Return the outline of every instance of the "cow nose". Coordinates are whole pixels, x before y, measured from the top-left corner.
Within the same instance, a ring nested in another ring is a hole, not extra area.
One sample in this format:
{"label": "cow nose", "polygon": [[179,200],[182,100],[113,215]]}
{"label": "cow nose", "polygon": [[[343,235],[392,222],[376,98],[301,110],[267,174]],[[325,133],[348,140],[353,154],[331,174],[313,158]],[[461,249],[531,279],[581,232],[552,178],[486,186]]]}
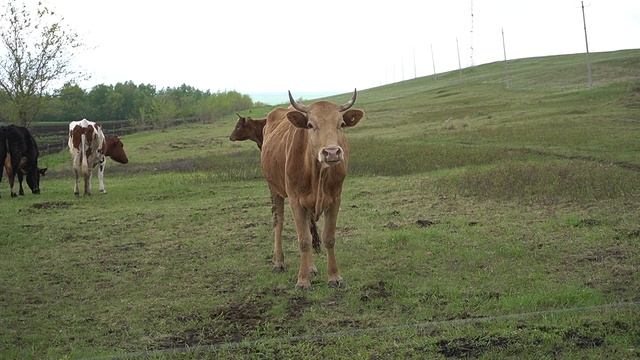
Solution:
{"label": "cow nose", "polygon": [[335,147],[327,147],[322,150],[322,155],[325,162],[330,163],[336,163],[342,160],[342,149],[339,147],[333,146]]}

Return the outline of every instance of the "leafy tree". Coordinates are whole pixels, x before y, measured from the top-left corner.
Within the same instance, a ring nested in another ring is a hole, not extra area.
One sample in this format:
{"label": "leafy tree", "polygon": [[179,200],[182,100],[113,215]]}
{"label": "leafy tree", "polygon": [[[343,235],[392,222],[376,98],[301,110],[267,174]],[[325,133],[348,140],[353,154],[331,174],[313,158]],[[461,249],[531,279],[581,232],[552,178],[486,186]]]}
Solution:
{"label": "leafy tree", "polygon": [[170,120],[175,119],[179,112],[179,108],[173,99],[169,96],[164,95],[163,97],[162,95],[155,98],[154,105],[154,127],[163,129],[164,130],[167,126]]}
{"label": "leafy tree", "polygon": [[71,61],[74,50],[81,45],[77,34],[64,27],[62,23],[62,18],[56,17],[54,13],[41,3],[38,3],[35,13],[28,10],[25,4],[19,6],[15,0],[9,0],[5,13],[0,18],[0,41],[5,50],[0,57],[0,88],[9,101],[12,120],[28,127],[40,109],[42,96],[53,81],[64,80],[76,74],[71,67]]}
{"label": "leafy tree", "polygon": [[72,120],[79,120],[88,116],[87,111],[88,106],[87,104],[88,100],[85,91],[76,84],[66,83],[60,91],[59,96],[64,118],[59,120],[71,121]]}

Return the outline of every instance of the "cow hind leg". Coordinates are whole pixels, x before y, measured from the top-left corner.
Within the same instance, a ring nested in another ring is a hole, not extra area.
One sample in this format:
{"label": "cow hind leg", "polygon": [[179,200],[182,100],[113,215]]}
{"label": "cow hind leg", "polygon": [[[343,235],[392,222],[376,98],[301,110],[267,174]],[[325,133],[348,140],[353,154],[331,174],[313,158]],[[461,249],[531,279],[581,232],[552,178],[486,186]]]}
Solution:
{"label": "cow hind leg", "polygon": [[84,195],[86,196],[90,196],[91,194],[91,179],[92,175],[90,171],[89,172],[84,174]]}
{"label": "cow hind leg", "polygon": [[282,248],[282,235],[284,211],[284,198],[278,195],[272,191],[271,197],[272,201],[272,210],[274,234],[273,272],[282,272],[285,270],[284,259]]}
{"label": "cow hind leg", "polygon": [[79,172],[77,168],[74,168],[75,178],[74,190],[74,194],[75,196],[79,196]]}
{"label": "cow hind leg", "polygon": [[8,153],[5,158],[6,159],[3,159],[4,164],[3,164],[7,175],[8,183],[9,181],[10,191],[11,197],[15,197],[17,196],[14,191],[14,175],[15,175],[13,171],[14,167],[11,160],[11,157]]}
{"label": "cow hind leg", "polygon": [[23,184],[23,176],[19,171],[17,174],[19,187],[19,192],[17,193],[21,196],[24,196]]}
{"label": "cow hind leg", "polygon": [[10,191],[11,197],[16,197],[18,196],[15,190],[15,174],[12,169],[13,168],[7,168],[7,176],[10,188]]}
{"label": "cow hind leg", "polygon": [[98,171],[99,187],[99,191],[102,193],[106,193],[106,191],[104,183],[104,174],[105,164],[105,160],[103,160],[98,166]]}

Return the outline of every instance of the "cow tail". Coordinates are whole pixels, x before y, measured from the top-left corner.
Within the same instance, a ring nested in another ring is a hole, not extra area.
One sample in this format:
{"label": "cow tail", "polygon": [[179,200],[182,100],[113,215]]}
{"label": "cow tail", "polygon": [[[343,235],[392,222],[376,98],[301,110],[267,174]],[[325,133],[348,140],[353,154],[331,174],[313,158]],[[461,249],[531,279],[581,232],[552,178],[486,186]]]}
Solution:
{"label": "cow tail", "polygon": [[85,174],[89,173],[89,169],[88,160],[86,154],[86,136],[83,132],[83,134],[81,134],[81,147],[80,151],[81,155],[81,165],[83,174]]}
{"label": "cow tail", "polygon": [[316,253],[320,255],[321,251],[320,238],[318,234],[317,225],[314,219],[310,219],[310,230],[312,238],[312,246]]}

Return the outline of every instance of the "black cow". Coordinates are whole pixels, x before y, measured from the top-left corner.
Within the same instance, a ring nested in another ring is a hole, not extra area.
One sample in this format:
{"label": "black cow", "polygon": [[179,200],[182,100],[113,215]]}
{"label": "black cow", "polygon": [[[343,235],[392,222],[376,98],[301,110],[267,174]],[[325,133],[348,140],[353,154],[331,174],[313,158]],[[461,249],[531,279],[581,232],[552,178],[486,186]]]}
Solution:
{"label": "black cow", "polygon": [[26,176],[27,183],[33,194],[40,194],[39,184],[40,176],[44,176],[47,168],[40,169],[37,165],[39,153],[36,141],[27,129],[23,127],[12,125],[4,127],[0,127],[0,159],[2,160],[0,166],[0,182],[2,177],[2,169],[5,168],[11,189],[11,196],[16,197],[17,195],[14,189],[14,176],[17,175],[19,184],[19,195],[24,195],[22,184],[23,176]]}

